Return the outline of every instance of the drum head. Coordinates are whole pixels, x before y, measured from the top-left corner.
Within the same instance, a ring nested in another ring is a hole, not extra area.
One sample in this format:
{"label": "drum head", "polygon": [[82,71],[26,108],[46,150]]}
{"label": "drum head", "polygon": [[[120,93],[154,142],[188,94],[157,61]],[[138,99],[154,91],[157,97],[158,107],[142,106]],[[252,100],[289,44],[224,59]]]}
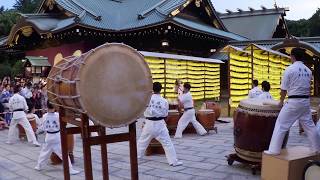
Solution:
{"label": "drum head", "polygon": [[198,112],[213,112],[213,110],[211,109],[202,109],[198,110]]}
{"label": "drum head", "polygon": [[271,111],[280,111],[281,109],[282,108],[278,106],[279,102],[280,101],[270,100],[264,100],[252,98],[253,99],[245,99],[240,101],[239,105],[245,108],[260,110]]}
{"label": "drum head", "polygon": [[320,161],[315,161],[313,162],[312,162],[306,165],[306,166],[304,170],[304,180],[318,180],[320,176]]}
{"label": "drum head", "polygon": [[81,105],[91,119],[98,124],[108,127],[119,127],[131,124],[139,118],[149,103],[152,93],[152,79],[150,70],[142,55],[132,48],[122,44],[107,44],[99,47],[92,51],[88,52],[85,56],[84,64],[80,66],[79,80],[77,90],[80,95]]}

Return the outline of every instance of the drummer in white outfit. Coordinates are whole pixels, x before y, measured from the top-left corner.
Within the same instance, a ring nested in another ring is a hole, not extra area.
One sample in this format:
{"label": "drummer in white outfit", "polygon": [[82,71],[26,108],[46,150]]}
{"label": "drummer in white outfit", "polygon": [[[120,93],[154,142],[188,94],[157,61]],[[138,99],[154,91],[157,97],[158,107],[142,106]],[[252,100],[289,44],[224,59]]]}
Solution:
{"label": "drummer in white outfit", "polygon": [[258,80],[253,80],[253,89],[250,90],[248,96],[248,98],[257,98],[261,93],[262,95],[262,92],[260,88],[258,86],[259,82],[258,84]]}
{"label": "drummer in white outfit", "polygon": [[[296,120],[299,120],[308,137],[308,138],[311,143],[311,150],[315,152],[320,152],[320,138],[318,134],[315,126],[312,120],[310,101],[309,97],[310,93],[310,84],[312,76],[312,73],[309,68],[304,65],[302,61],[304,54],[304,50],[298,48],[294,48],[291,52],[291,59],[293,63],[285,70],[283,78],[281,84],[281,92],[280,105],[283,106],[277,119],[268,151],[265,151],[265,153],[270,154],[280,154],[280,152],[284,137],[287,132]],[[287,103],[283,105],[286,94],[288,94],[289,98]]]}
{"label": "drummer in white outfit", "polygon": [[[43,118],[44,120],[43,125],[43,129],[46,131],[45,142],[42,147],[38,160],[37,164],[35,168],[35,169],[40,171],[41,169],[41,165],[47,160],[48,160],[52,152],[53,152],[58,155],[60,159],[62,159],[61,146],[60,127],[59,118],[59,114],[55,112],[55,110],[52,104],[48,101],[47,105],[48,109],[48,113],[44,114]],[[68,155],[68,162],[70,170],[70,174],[72,175],[77,174],[80,172],[78,171],[74,170]]]}
{"label": "drummer in white outfit", "polygon": [[175,149],[171,140],[164,120],[168,115],[169,105],[166,99],[162,98],[160,94],[162,86],[158,81],[153,84],[153,89],[154,93],[151,98],[150,103],[146,110],[144,114],[146,118],[144,127],[143,127],[141,135],[137,143],[138,157],[139,159],[144,155],[145,151],[149,144],[152,139],[154,138],[159,141],[164,149],[169,165],[173,166],[177,166],[182,165],[182,162],[178,161],[177,158]]}
{"label": "drummer in white outfit", "polygon": [[14,88],[14,94],[9,100],[9,105],[10,111],[13,111],[13,114],[9,129],[8,136],[7,144],[12,144],[14,139],[15,139],[15,130],[18,124],[19,124],[23,127],[25,131],[27,136],[28,142],[32,142],[34,146],[40,146],[40,145],[37,140],[34,132],[26,116],[25,110],[27,112],[28,108],[25,98],[23,96],[19,95],[20,88],[17,84]]}
{"label": "drummer in white outfit", "polygon": [[271,87],[270,88],[270,83],[266,81],[263,81],[262,84],[262,93],[257,97],[258,99],[267,100],[273,100],[273,98],[271,94],[270,95],[269,91]]}
{"label": "drummer in white outfit", "polygon": [[179,120],[176,131],[175,136],[175,138],[182,138],[182,134],[183,132],[190,122],[191,122],[194,127],[196,131],[199,135],[205,135],[207,132],[203,127],[196,119],[195,115],[195,111],[193,102],[192,97],[190,92],[191,86],[189,83],[184,83],[183,94],[178,97],[179,103],[183,105],[184,109],[184,112],[182,116]]}

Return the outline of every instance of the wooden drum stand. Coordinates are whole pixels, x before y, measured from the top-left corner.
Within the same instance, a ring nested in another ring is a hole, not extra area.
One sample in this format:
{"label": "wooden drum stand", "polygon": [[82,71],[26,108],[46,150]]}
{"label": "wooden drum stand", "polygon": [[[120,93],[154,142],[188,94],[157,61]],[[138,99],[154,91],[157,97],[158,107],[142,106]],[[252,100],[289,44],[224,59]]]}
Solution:
{"label": "wooden drum stand", "polygon": [[[101,126],[89,126],[89,120],[87,114],[81,114],[81,122],[78,121],[73,117],[68,116],[65,109],[61,106],[59,110],[60,118],[61,139],[62,155],[64,173],[64,180],[70,180],[70,177],[68,161],[68,151],[67,134],[81,134],[82,136],[83,150],[84,164],[85,180],[93,180],[92,164],[91,153],[91,146],[100,145],[101,147],[102,171],[104,180],[109,180],[108,163],[107,148],[107,144],[119,142],[129,141],[130,151],[131,180],[138,180],[138,165],[137,156],[136,133],[136,123],[129,124],[129,133],[123,133],[110,135],[106,135],[105,127]],[[98,132],[99,136],[91,137],[91,132]],[[67,123],[70,123],[78,127],[66,127]]]}

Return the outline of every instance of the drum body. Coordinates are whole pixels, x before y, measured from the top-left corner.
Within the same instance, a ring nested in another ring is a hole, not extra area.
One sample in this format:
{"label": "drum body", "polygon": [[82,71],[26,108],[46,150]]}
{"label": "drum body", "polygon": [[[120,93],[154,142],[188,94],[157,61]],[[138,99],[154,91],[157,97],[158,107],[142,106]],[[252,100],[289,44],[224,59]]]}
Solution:
{"label": "drum body", "polygon": [[215,119],[215,112],[211,109],[201,109],[203,110],[198,110],[197,113],[197,119],[199,122],[207,131],[212,130],[214,129],[215,121],[216,117]]}
{"label": "drum body", "polygon": [[[68,134],[67,137],[67,144],[68,144],[67,148],[69,157],[70,157],[71,163],[74,163],[73,151],[74,147],[74,135],[72,134]],[[62,160],[54,153],[52,153],[50,157],[51,163],[53,165],[61,164],[62,162]]]}
{"label": "drum body", "polygon": [[[19,134],[19,138],[22,139],[26,138],[26,133],[23,127],[19,124],[18,123]],[[32,121],[29,121],[30,125],[31,125],[32,129],[34,132],[35,134],[37,130],[37,125],[35,120]]]}
{"label": "drum body", "polygon": [[51,70],[48,77],[48,98],[54,104],[61,107],[72,110],[78,113],[85,113],[97,124],[107,127],[119,127],[128,125],[136,121],[144,111],[150,100],[152,93],[152,79],[150,70],[142,55],[134,49],[123,44],[112,43],[103,45],[84,54],[79,57],[72,56],[65,58],[55,65]]}
{"label": "drum body", "polygon": [[169,133],[170,135],[174,135],[177,127],[178,122],[181,116],[178,110],[169,110],[168,115],[168,117],[166,119],[167,129],[168,127]]}
{"label": "drum body", "polygon": [[241,101],[238,107],[235,111],[234,116],[234,142],[235,150],[238,156],[243,159],[252,162],[261,162],[262,154],[263,151],[268,149],[270,143],[274,128],[278,115],[280,111],[280,107],[274,106],[268,106],[262,105],[261,100],[249,99]]}
{"label": "drum body", "polygon": [[[312,119],[315,125],[316,125],[319,119],[318,118],[318,114],[316,110],[311,109],[312,117]],[[299,122],[299,132],[300,134],[304,132],[304,130],[301,124]]]}
{"label": "drum body", "polygon": [[206,109],[212,109],[214,111],[215,115],[215,120],[216,120],[220,117],[221,113],[221,107],[218,103],[211,101],[207,101],[205,102],[206,106]]}
{"label": "drum body", "polygon": [[146,150],[145,155],[148,156],[156,154],[165,154],[165,152],[160,142],[155,139],[152,139],[149,145]]}

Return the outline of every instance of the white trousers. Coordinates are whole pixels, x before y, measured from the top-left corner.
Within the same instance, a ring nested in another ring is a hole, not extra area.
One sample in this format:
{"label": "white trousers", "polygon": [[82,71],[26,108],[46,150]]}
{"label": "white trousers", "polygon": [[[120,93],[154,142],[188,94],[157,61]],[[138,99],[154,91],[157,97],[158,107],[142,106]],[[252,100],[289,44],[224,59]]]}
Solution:
{"label": "white trousers", "polygon": [[159,141],[164,149],[168,163],[170,164],[174,164],[177,162],[177,158],[175,149],[169,135],[169,133],[164,120],[156,121],[146,120],[139,139],[137,143],[137,148],[138,158],[140,158],[144,155],[145,151],[149,144],[152,139],[154,138]]}
{"label": "white trousers", "polygon": [[289,99],[287,103],[283,106],[277,119],[270,144],[269,149],[271,153],[279,154],[281,149],[282,144],[286,133],[294,123],[295,121],[299,120],[299,121],[307,135],[309,140],[311,144],[311,151],[320,151],[320,138],[312,118],[310,103],[310,99]]}
{"label": "white trousers", "polygon": [[29,142],[37,143],[36,137],[31,125],[26,117],[18,119],[12,119],[10,125],[8,135],[8,140],[9,142],[13,142],[13,140],[17,139],[16,136],[17,136],[16,129],[18,124],[20,124],[24,129],[25,130],[28,141]]}
{"label": "white trousers", "polygon": [[207,132],[204,128],[196,119],[195,115],[195,111],[194,109],[190,109],[190,110],[185,111],[180,119],[179,119],[175,135],[175,138],[181,138],[183,132],[190,122],[191,122],[194,127],[196,131],[199,135],[203,135],[207,133]]}
{"label": "white trousers", "polygon": [[[42,144],[42,149],[41,149],[37,164],[41,167],[41,166],[44,162],[48,160],[52,152],[54,152],[61,160],[62,158],[61,144],[60,133],[51,134],[47,133],[45,138],[45,142],[46,143]],[[72,165],[69,157],[68,155],[68,161],[69,167],[71,170],[73,166]]]}

